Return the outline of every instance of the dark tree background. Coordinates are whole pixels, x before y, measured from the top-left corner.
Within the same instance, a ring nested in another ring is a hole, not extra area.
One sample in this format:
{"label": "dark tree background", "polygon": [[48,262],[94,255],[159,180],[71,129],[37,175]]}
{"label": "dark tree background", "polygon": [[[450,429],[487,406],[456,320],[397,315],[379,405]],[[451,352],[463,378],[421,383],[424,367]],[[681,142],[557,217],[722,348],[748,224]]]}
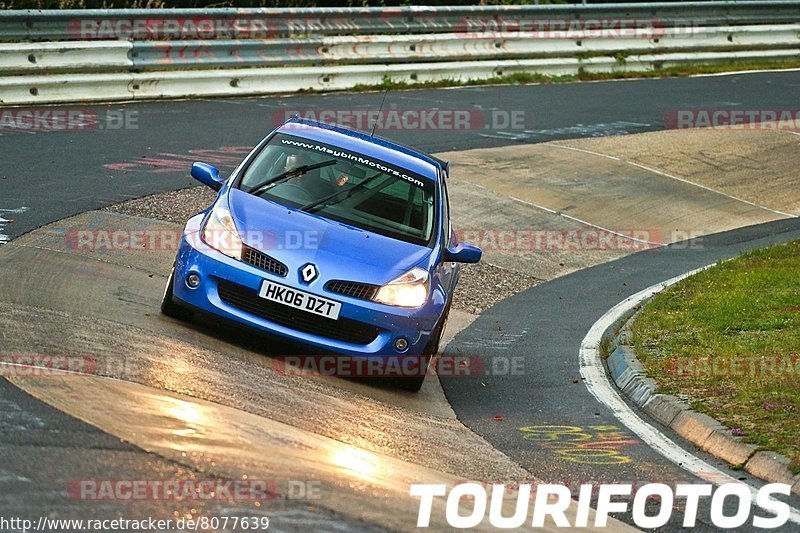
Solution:
{"label": "dark tree background", "polygon": [[[0,0],[0,9],[61,9],[106,8],[180,8],[227,7],[332,7],[343,6],[362,7],[371,6],[375,7],[413,5],[499,5],[522,4],[580,4],[582,0],[499,0],[425,0],[421,1],[407,0],[340,0],[324,1],[302,0]],[[642,0],[587,0],[591,4],[606,3],[634,3]]]}

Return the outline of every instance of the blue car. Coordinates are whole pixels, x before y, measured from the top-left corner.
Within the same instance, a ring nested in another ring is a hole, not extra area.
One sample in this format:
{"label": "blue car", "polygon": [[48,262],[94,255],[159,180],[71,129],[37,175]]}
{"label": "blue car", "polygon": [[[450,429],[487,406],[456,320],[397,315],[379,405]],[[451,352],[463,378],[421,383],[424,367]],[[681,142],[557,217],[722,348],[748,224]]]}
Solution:
{"label": "blue car", "polygon": [[397,381],[398,386],[415,391],[421,387],[430,359],[437,352],[460,272],[460,263],[477,263],[483,254],[478,247],[458,242],[451,224],[447,188],[448,162],[360,131],[292,118],[262,140],[228,179],[223,179],[216,168],[204,163],[193,163],[191,175],[219,193],[211,207],[187,221],[161,307],[163,314],[186,319],[198,312],[298,343],[310,353],[370,360],[412,362],[420,370]]}

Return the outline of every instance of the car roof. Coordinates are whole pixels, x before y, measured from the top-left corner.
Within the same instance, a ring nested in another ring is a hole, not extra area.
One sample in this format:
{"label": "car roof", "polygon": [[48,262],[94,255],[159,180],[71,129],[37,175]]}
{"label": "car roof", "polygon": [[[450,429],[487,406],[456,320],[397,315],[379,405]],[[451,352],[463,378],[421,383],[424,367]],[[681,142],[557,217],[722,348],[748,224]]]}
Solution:
{"label": "car roof", "polygon": [[355,130],[296,117],[292,117],[278,128],[278,132],[305,138],[337,146],[344,149],[371,156],[386,162],[411,171],[423,177],[435,180],[439,179],[439,170],[445,169],[448,163],[425,153],[386,139]]}

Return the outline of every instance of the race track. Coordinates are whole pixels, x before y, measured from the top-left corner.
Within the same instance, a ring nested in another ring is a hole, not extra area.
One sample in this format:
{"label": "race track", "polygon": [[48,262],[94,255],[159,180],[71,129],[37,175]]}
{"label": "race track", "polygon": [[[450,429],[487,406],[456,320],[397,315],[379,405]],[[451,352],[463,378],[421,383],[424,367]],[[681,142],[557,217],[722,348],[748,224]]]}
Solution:
{"label": "race track", "polygon": [[[667,484],[701,482],[698,478],[656,453],[615,417],[610,409],[592,396],[581,380],[579,354],[582,340],[593,324],[610,308],[641,290],[684,273],[736,255],[747,250],[800,238],[800,219],[790,219],[703,237],[703,248],[691,248],[680,245],[640,253],[573,273],[509,298],[484,313],[446,347],[446,353],[481,353],[485,360],[521,358],[525,371],[518,375],[480,376],[473,378],[442,378],[444,390],[459,419],[510,457],[545,481],[576,486],[582,483],[655,482]],[[553,431],[589,433],[607,454],[559,456],[545,439],[525,438],[536,433]],[[761,484],[746,473],[729,469],[723,462],[685,445],[686,453],[698,455],[735,479]],[[681,439],[653,420],[647,419],[680,445]],[[670,526],[681,531],[681,516],[675,514]],[[614,445],[602,446],[602,438],[613,434]],[[714,530],[714,526],[707,521],[697,526],[701,530]],[[785,531],[796,531],[796,524],[789,524]],[[698,514],[708,516],[707,507]]]}
{"label": "race track", "polygon": [[[192,185],[184,164],[196,158],[219,158],[220,167],[230,171],[243,158],[242,150],[251,147],[276,125],[275,118],[300,109],[374,109],[381,103],[381,93],[328,94],[250,99],[143,103],[88,107],[102,117],[106,110],[136,110],[135,129],[90,129],[72,132],[0,132],[3,154],[0,182],[1,209],[24,206],[30,209],[4,230],[12,238],[44,224],[85,211],[151,193]],[[524,113],[523,130],[399,130],[384,133],[390,138],[417,146],[431,153],[565,139],[641,132],[663,129],[665,114],[676,109],[734,107],[745,109],[793,109],[800,80],[800,73],[788,72],[712,77],[525,86],[400,91],[390,94],[386,107],[459,109]],[[157,166],[160,161],[173,163],[165,169]],[[120,170],[113,170],[107,165],[127,165]]]}
{"label": "race track", "polygon": [[[652,249],[585,252],[489,249],[485,259],[496,266],[543,282],[480,313],[457,313],[444,355],[480,357],[486,371],[477,377],[451,376],[429,381],[419,396],[350,381],[280,375],[269,355],[277,351],[224,333],[159,317],[157,305],[173,252],[90,254],[74,250],[65,236],[78,229],[112,228],[174,230],[177,224],[97,210],[133,198],[194,185],[186,173],[191,161],[207,159],[229,172],[287,109],[369,109],[380,103],[380,93],[312,95],[251,99],[144,103],[92,107],[100,116],[109,109],[123,110],[139,124],[134,128],[38,132],[0,131],[3,159],[0,173],[0,235],[11,241],[0,248],[0,353],[91,353],[110,365],[97,378],[56,380],[17,378],[0,380],[1,477],[9,486],[0,505],[29,513],[51,507],[63,515],[204,513],[213,506],[144,502],[91,505],[62,496],[62,487],[80,478],[161,479],[209,475],[232,477],[253,473],[286,483],[295,476],[321,480],[329,498],[308,505],[282,501],[269,510],[285,531],[336,523],[340,529],[413,529],[416,503],[396,480],[450,483],[462,478],[493,482],[616,483],[702,481],[643,442],[588,391],[580,377],[579,352],[584,335],[609,308],[646,287],[753,248],[800,238],[800,210],[793,192],[783,195],[768,188],[773,180],[789,191],[800,179],[789,173],[800,137],[791,132],[759,132],[736,145],[729,139],[682,131],[663,132],[665,116],[674,110],[703,108],[792,109],[800,82],[798,71],[675,79],[389,92],[388,103],[399,108],[467,109],[490,113],[522,112],[525,128],[382,132],[385,136],[446,156],[454,163],[453,223],[469,229],[644,230],[659,238]],[[536,437],[554,426],[614,442],[604,460],[576,455],[567,460]],[[354,488],[352,474],[334,460],[309,461],[307,456],[336,458],[349,451],[380,466],[356,478],[364,487]],[[662,434],[731,477],[758,486],[762,483],[685,444],[667,428]],[[205,423],[165,414],[166,406],[183,401],[208,414]],[[310,451],[265,459],[250,450],[275,450],[282,446]],[[520,372],[497,372],[493,361],[517,361]],[[183,440],[187,424],[203,438]],[[681,242],[688,235],[703,236],[690,247]],[[682,529],[676,512],[667,530]],[[697,530],[716,530],[702,518]],[[174,429],[170,438],[156,428]],[[359,509],[341,512],[355,501]]]}

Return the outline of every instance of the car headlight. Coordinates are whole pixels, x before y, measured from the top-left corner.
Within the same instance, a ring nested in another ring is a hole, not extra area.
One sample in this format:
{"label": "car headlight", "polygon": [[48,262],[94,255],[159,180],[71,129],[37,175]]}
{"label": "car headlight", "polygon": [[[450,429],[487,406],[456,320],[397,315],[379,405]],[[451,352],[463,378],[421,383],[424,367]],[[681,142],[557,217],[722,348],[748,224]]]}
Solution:
{"label": "car headlight", "polygon": [[235,259],[241,259],[242,251],[242,241],[236,228],[233,218],[228,210],[222,207],[214,207],[209,216],[208,220],[201,233],[202,239],[207,245],[216,250]]}
{"label": "car headlight", "polygon": [[374,298],[375,301],[389,305],[404,307],[421,307],[425,302],[428,295],[428,281],[429,275],[427,271],[421,268],[415,267],[401,276],[380,288]]}

